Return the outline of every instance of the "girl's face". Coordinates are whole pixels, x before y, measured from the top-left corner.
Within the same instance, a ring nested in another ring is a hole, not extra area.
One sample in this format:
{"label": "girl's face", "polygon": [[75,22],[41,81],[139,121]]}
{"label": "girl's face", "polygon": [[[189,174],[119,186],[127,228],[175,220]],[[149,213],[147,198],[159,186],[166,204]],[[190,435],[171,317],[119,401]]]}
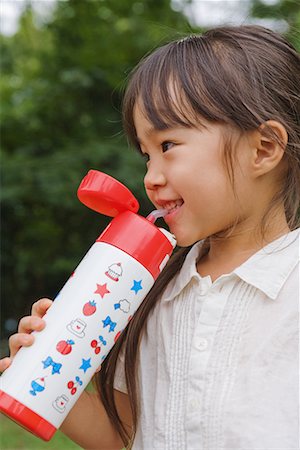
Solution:
{"label": "girl's face", "polygon": [[[239,200],[234,193],[222,158],[224,146],[224,125],[204,123],[205,127],[193,128],[176,127],[164,130],[156,130],[146,117],[141,108],[137,103],[134,113],[135,128],[142,152],[145,156],[147,161],[147,171],[144,181],[147,195],[156,208],[165,208],[169,210],[165,220],[180,246],[188,246],[201,239],[228,230],[233,223],[241,224],[251,213],[255,193],[252,188],[251,180],[246,171],[247,157],[240,158],[235,168],[235,190],[238,194]],[[241,153],[238,148],[236,154],[248,155],[245,146],[249,144],[247,139],[241,138],[237,145],[245,147]]]}

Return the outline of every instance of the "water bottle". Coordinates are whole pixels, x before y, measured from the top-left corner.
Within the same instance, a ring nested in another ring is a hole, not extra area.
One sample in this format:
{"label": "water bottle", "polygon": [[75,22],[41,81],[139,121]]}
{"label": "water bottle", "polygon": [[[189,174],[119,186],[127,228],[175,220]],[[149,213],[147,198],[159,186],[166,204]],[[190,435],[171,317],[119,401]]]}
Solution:
{"label": "water bottle", "polygon": [[33,346],[21,348],[13,360],[12,364],[0,377],[0,410],[24,428],[46,441],[50,440],[68,414],[78,398],[132,317],[167,262],[176,244],[174,237],[166,230],[158,228],[154,223],[158,216],[163,216],[166,211],[154,211],[146,218],[137,214],[139,207],[138,201],[124,185],[106,174],[91,169],[82,181],[78,190],[78,197],[85,205],[100,213],[114,217],[107,227],[97,239],[68,280],[45,315],[46,328],[39,332],[34,332],[35,340]]}

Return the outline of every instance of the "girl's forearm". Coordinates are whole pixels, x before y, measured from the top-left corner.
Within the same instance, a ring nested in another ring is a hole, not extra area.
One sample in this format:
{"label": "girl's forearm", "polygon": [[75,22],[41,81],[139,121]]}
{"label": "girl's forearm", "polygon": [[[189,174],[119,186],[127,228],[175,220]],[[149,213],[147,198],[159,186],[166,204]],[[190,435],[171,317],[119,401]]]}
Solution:
{"label": "girl's forearm", "polygon": [[[86,450],[117,450],[123,448],[123,442],[113,427],[99,398],[95,393],[84,391],[66,418],[61,427],[60,430],[73,441]],[[124,397],[125,403],[127,395],[119,393]]]}

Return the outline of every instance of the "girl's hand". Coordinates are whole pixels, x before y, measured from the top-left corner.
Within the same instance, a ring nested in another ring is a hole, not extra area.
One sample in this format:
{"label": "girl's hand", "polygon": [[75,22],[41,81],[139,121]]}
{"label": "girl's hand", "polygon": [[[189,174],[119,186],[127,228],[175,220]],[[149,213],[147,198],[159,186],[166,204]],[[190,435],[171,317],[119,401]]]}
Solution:
{"label": "girl's hand", "polygon": [[23,346],[27,347],[33,344],[35,336],[31,335],[32,331],[39,331],[43,330],[45,326],[45,322],[42,318],[53,302],[52,300],[45,298],[39,300],[32,305],[31,315],[23,317],[19,322],[18,329],[18,333],[14,334],[10,336],[9,341],[10,356],[0,359],[0,372],[5,371],[11,364],[14,357],[20,348]]}

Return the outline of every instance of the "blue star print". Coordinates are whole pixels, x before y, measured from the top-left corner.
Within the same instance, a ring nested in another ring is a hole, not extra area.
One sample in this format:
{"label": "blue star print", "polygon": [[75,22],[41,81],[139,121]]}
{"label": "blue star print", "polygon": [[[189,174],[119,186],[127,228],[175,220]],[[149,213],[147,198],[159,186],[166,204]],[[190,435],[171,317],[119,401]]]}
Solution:
{"label": "blue star print", "polygon": [[78,368],[81,369],[85,372],[83,373],[86,373],[87,370],[89,370],[87,369],[91,367],[90,360],[91,362],[91,358],[87,359],[89,360],[82,359],[82,365]]}
{"label": "blue star print", "polygon": [[141,286],[142,280],[136,281],[137,280],[133,280],[133,284],[134,283],[131,289],[132,290],[135,292],[136,295],[140,289],[141,290],[144,288]]}

